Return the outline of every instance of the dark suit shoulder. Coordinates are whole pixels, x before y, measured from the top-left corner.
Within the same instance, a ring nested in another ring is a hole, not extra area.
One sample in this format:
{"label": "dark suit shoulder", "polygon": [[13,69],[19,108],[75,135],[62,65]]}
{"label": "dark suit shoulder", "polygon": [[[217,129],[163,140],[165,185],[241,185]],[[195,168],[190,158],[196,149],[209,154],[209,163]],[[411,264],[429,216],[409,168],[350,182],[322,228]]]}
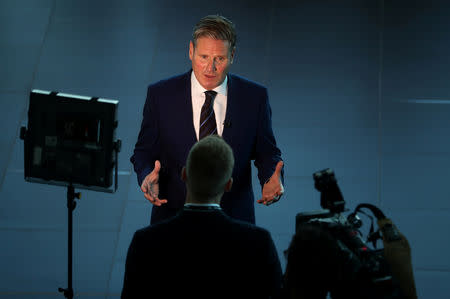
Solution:
{"label": "dark suit shoulder", "polygon": [[269,231],[263,228],[247,222],[234,219],[230,217],[221,211],[207,213],[197,212],[188,212],[184,211],[176,216],[156,224],[142,228],[136,231],[136,234],[148,236],[162,233],[166,233],[169,231],[176,232],[174,231],[184,230],[194,225],[203,225],[209,228],[212,226],[217,228],[219,227],[233,233],[233,235],[253,235],[258,238],[262,236],[266,237],[270,237]]}
{"label": "dark suit shoulder", "polygon": [[188,71],[188,72],[160,80],[149,85],[149,88],[154,89],[162,89],[166,90],[171,88],[175,88],[178,86],[184,86],[189,79],[190,81],[190,77],[191,71]]}
{"label": "dark suit shoulder", "polygon": [[256,82],[244,77],[234,74],[228,74],[229,80],[229,84],[233,84],[234,86],[232,87],[248,89],[254,89],[264,91],[268,89],[265,86],[260,83]]}
{"label": "dark suit shoulder", "polygon": [[168,219],[167,219],[155,224],[149,225],[140,229],[136,230],[135,234],[141,236],[146,236],[157,233],[160,231],[164,231],[166,230],[168,226],[170,226],[173,221],[174,220],[172,219],[177,217],[173,217]]}
{"label": "dark suit shoulder", "polygon": [[[222,211],[208,211],[184,210],[176,216],[159,223],[137,230],[135,234],[133,246],[134,250],[129,252],[128,269],[132,266],[138,270],[135,276],[136,293],[149,291],[154,292],[163,291],[167,293],[166,298],[175,298],[180,289],[187,297],[210,298],[205,295],[220,290],[216,298],[267,298],[278,293],[281,276],[281,270],[275,247],[269,233],[266,229],[244,222],[230,218]],[[202,288],[198,289],[198,280],[203,283]],[[192,276],[192,269],[196,269],[198,274]],[[230,272],[234,273],[231,280],[229,275]],[[173,284],[181,287],[173,289]],[[153,258],[156,252],[159,258]],[[153,277],[151,273],[159,273]]]}
{"label": "dark suit shoulder", "polygon": [[241,234],[244,236],[249,237],[254,236],[255,239],[271,239],[271,236],[269,231],[264,228],[255,225],[250,223],[234,219],[229,218],[230,222],[230,227],[233,231],[234,234]]}

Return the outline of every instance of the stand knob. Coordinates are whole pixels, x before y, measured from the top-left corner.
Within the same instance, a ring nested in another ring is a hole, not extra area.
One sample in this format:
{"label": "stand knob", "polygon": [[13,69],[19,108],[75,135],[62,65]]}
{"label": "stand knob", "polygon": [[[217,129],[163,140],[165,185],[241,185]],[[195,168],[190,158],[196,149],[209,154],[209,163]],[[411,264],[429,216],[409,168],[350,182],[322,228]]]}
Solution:
{"label": "stand knob", "polygon": [[26,127],[21,127],[20,134],[20,138],[21,140],[25,140],[27,131]]}

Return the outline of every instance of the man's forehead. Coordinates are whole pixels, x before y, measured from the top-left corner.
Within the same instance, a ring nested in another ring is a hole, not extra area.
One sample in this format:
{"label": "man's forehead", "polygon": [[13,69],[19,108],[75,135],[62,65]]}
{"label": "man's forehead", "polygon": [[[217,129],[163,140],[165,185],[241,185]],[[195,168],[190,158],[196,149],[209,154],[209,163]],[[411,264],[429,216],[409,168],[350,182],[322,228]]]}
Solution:
{"label": "man's forehead", "polygon": [[[216,50],[219,49],[215,46],[217,45],[216,42],[219,41],[224,43],[224,47],[227,51],[229,53],[231,52],[230,45],[229,41],[226,40],[216,39],[205,37],[207,38],[203,38],[197,39],[197,43],[193,43],[193,46],[194,50],[206,51],[212,48]],[[199,46],[199,40],[202,39],[201,46]]]}
{"label": "man's forehead", "polygon": [[205,44],[215,44],[219,42],[221,42],[225,45],[229,47],[230,46],[230,42],[227,40],[220,39],[208,36],[202,36],[198,38],[197,39],[194,44],[197,45],[200,43]]}

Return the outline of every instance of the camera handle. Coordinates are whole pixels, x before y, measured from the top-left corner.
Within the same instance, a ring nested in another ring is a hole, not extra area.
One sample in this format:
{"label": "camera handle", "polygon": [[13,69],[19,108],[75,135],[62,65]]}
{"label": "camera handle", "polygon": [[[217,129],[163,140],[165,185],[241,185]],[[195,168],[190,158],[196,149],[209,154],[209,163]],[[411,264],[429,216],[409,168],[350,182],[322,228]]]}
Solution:
{"label": "camera handle", "polygon": [[355,214],[361,210],[362,208],[366,208],[370,210],[377,219],[378,220],[386,218],[386,217],[382,211],[377,207],[374,205],[366,203],[361,203],[363,204],[360,204],[356,207],[354,212],[353,213]]}
{"label": "camera handle", "polygon": [[374,229],[373,218],[369,215],[360,210],[364,208],[368,208],[377,219],[378,220],[386,218],[383,212],[377,207],[371,204],[365,203],[363,203],[358,205],[352,213],[348,215],[348,218],[349,222],[354,222],[353,219],[357,217],[358,216],[356,216],[358,212],[363,214],[369,217],[371,221],[371,223],[369,233],[367,238],[367,242],[371,242],[374,248],[376,248],[376,243],[378,239],[382,239],[381,234],[380,236],[379,230],[375,231]]}
{"label": "camera handle", "polygon": [[[401,238],[398,231],[394,226],[390,225],[384,225],[383,227],[379,227],[378,231],[374,232],[373,226],[373,222],[372,220],[368,241],[371,241],[375,248],[376,246],[376,241],[381,238],[380,229],[388,242],[400,240]],[[366,208],[370,210],[377,219],[378,221],[386,218],[385,214],[377,207],[371,204],[366,203],[362,203],[355,208],[354,212],[349,215],[348,218],[353,218],[359,212],[364,213],[360,210],[363,208]]]}

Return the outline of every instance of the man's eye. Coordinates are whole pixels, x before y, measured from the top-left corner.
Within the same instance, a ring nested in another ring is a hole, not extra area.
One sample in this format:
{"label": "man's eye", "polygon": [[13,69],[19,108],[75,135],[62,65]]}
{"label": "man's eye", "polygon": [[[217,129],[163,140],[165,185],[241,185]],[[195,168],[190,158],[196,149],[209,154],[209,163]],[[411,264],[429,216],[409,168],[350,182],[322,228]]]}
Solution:
{"label": "man's eye", "polygon": [[207,56],[205,55],[201,55],[202,60],[203,59],[207,59]]}

